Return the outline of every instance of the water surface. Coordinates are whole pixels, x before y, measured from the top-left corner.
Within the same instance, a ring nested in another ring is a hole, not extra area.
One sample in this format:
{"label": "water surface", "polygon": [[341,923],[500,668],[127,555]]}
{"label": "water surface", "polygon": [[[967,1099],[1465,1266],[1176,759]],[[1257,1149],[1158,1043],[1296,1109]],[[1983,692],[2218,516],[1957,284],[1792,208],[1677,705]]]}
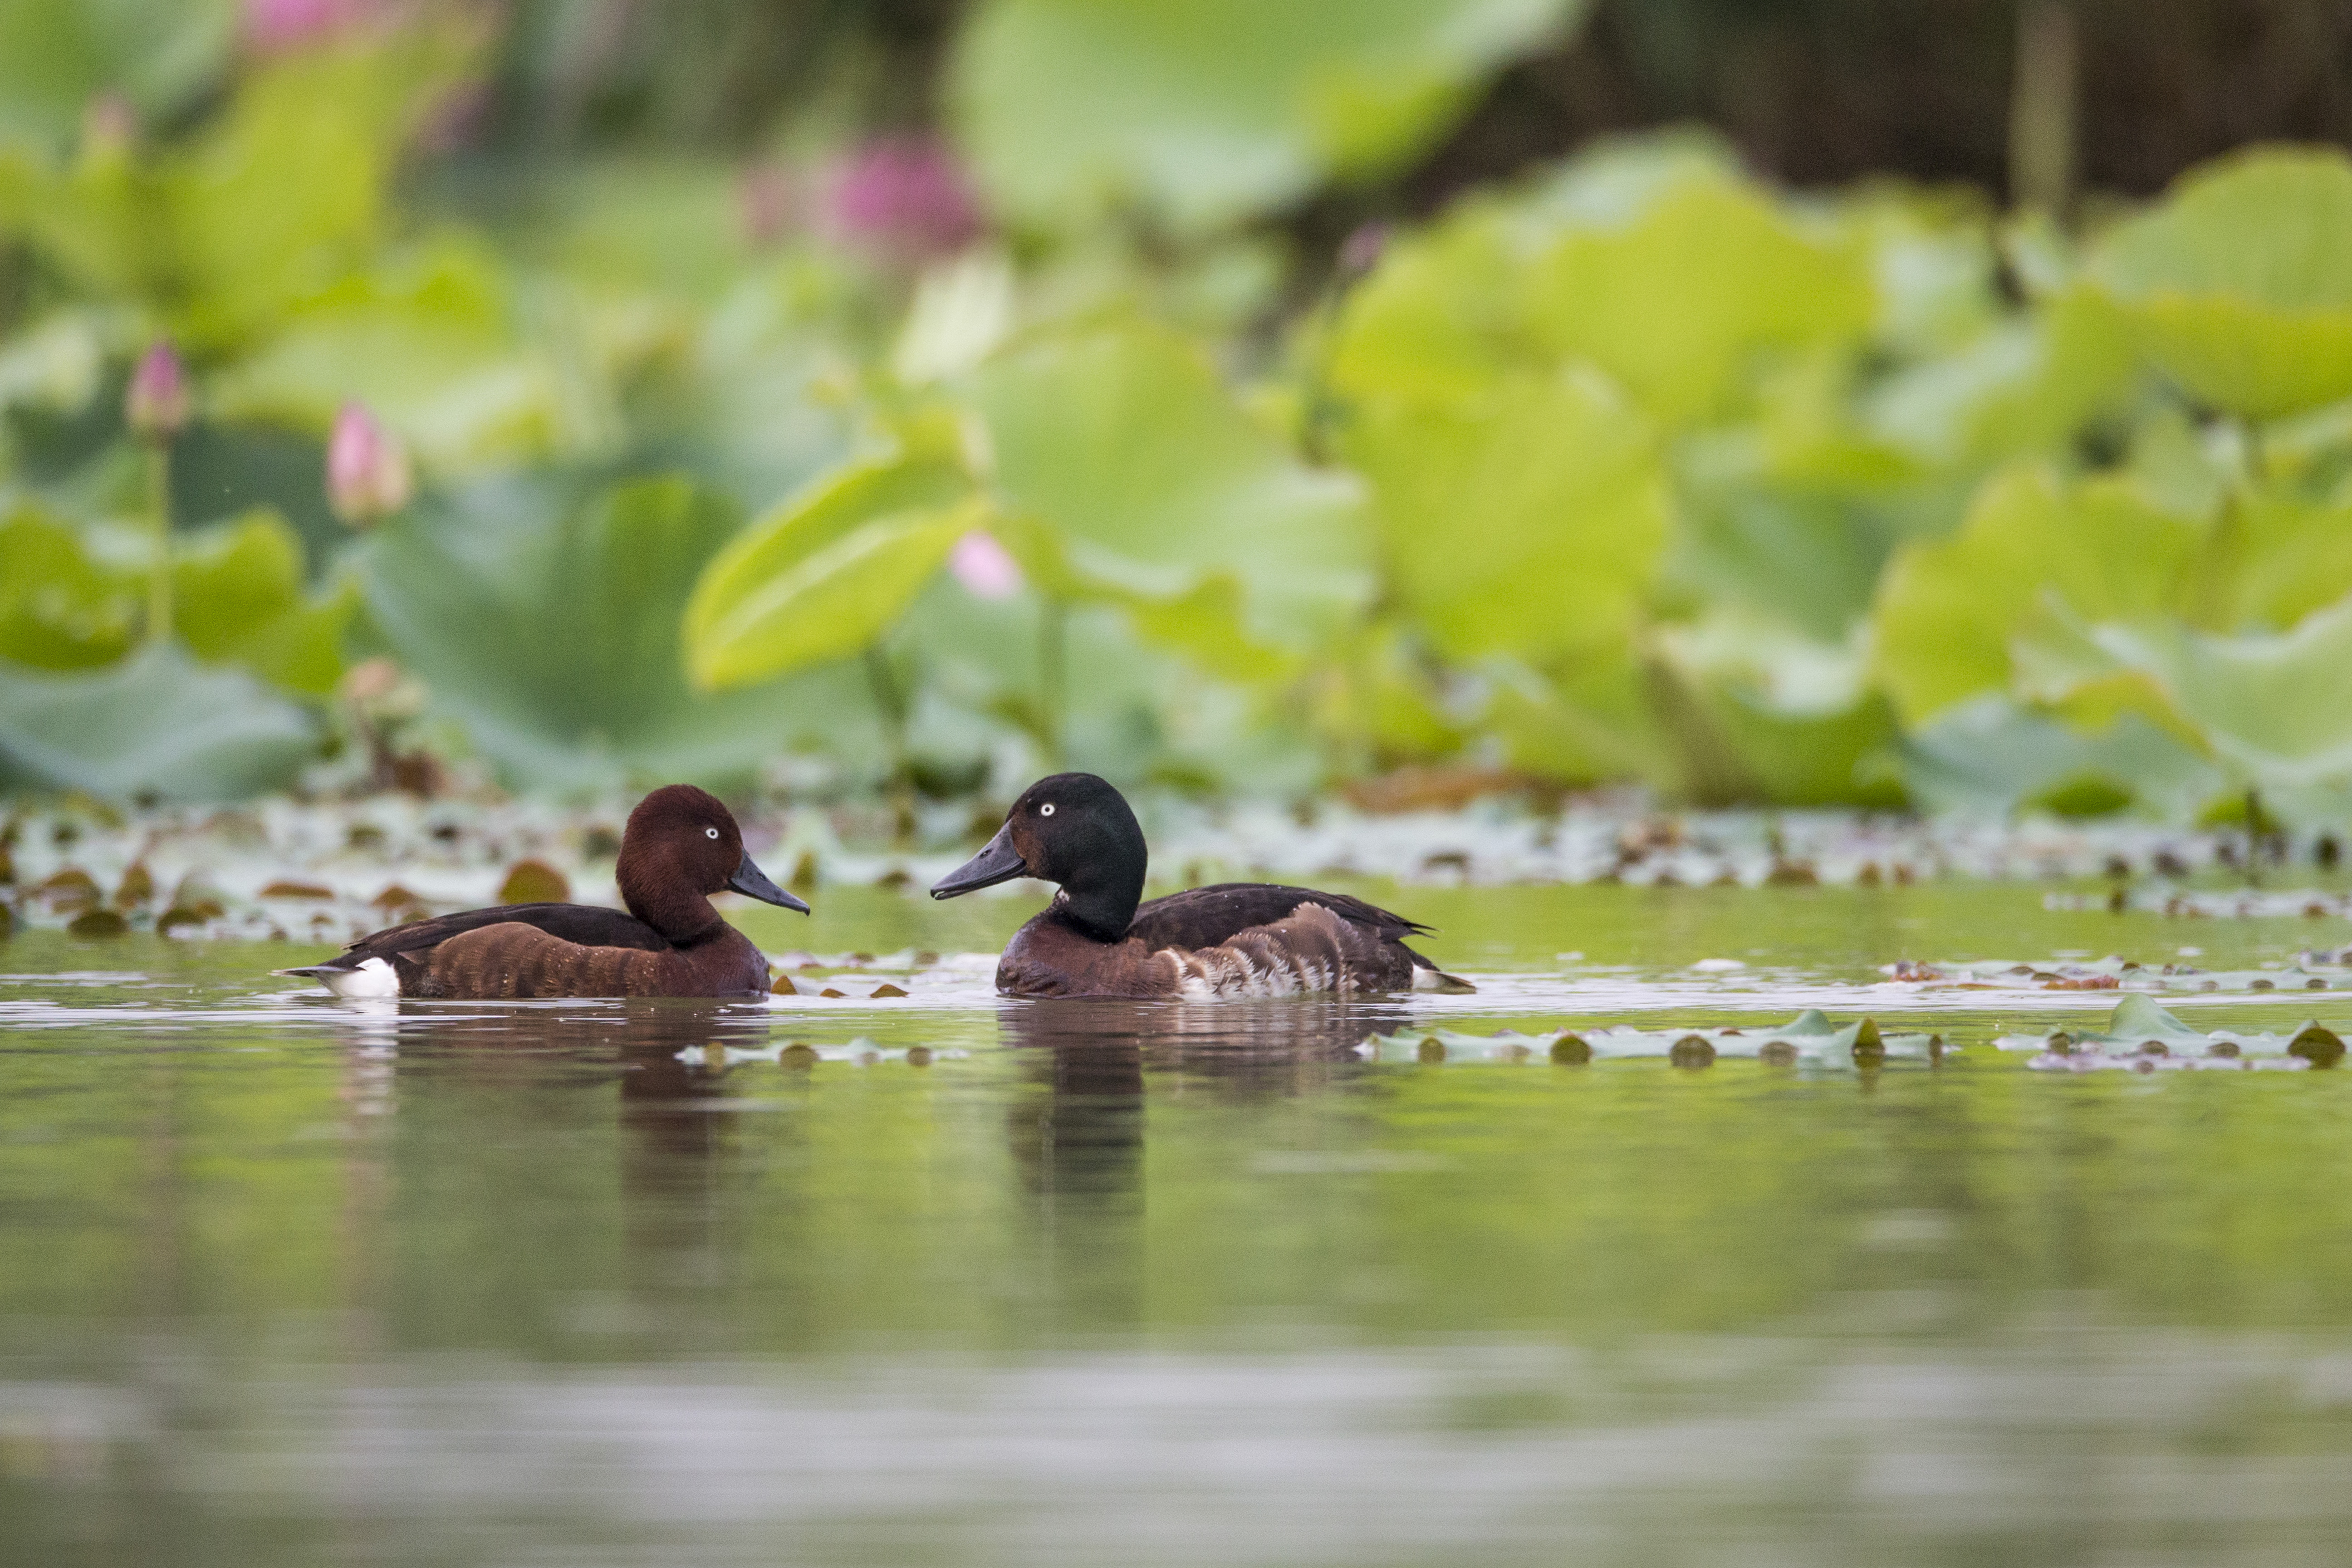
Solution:
{"label": "water surface", "polygon": [[[19,934],[0,961],[0,1563],[2341,1563],[2352,1540],[2352,1198],[2344,1190],[2352,1073],[2042,1076],[1985,1043],[2112,1005],[2114,994],[1903,987],[1880,972],[1896,960],[2124,956],[2244,973],[2346,940],[2340,922],[2050,912],[2033,887],[1943,884],[1873,889],[1364,889],[1444,928],[1431,951],[1483,984],[1473,998],[1202,1005],[997,1002],[982,963],[1034,898],[929,903],[878,891],[827,891],[818,919],[740,915],[766,946],[904,963],[804,973],[809,996],[755,1005],[336,1005],[264,973],[319,950]],[[1945,1035],[1944,1064],[1815,1074],[1729,1060],[1698,1072],[1654,1062],[1364,1061],[1355,1043],[1398,1027],[1773,1022],[1811,1004]],[[2183,999],[2199,1024],[2352,1026],[2352,990]]]}

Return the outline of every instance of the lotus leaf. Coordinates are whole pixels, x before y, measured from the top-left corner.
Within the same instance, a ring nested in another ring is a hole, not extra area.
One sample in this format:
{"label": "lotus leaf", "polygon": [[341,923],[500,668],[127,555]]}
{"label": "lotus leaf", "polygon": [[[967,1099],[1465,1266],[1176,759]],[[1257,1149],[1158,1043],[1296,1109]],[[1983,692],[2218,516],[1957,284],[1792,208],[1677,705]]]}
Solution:
{"label": "lotus leaf", "polygon": [[127,659],[103,668],[51,673],[0,668],[0,784],[17,788],[79,789],[102,797],[201,800],[234,799],[284,786],[317,750],[317,731],[310,715],[240,670],[205,668],[174,642],[144,647]]}
{"label": "lotus leaf", "polygon": [[2198,398],[2255,419],[2294,413],[2352,395],[2352,159],[2340,150],[2256,150],[2192,171],[2179,181],[2163,205],[2114,226],[2091,258],[2089,275],[2121,304],[2141,345]]}
{"label": "lotus leaf", "polygon": [[953,87],[969,145],[997,207],[1021,222],[1051,226],[1082,221],[1125,204],[1140,205],[1183,231],[1201,231],[1299,197],[1326,176],[1388,166],[1419,148],[1460,113],[1478,73],[1568,23],[1581,7],[1569,0],[1370,0],[1339,8],[1306,0],[993,0],[976,8],[956,52]]}

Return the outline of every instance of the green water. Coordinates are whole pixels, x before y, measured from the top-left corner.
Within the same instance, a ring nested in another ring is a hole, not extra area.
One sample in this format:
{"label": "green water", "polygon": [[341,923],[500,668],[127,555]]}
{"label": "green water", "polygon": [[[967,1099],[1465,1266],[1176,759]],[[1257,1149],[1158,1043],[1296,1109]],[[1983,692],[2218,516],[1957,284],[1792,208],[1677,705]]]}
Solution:
{"label": "green water", "polygon": [[[0,950],[0,1563],[529,1564],[2340,1563],[2352,1556],[2352,1072],[2051,1076],[1986,1046],[1995,1033],[2084,1019],[2113,998],[1875,993],[1878,1017],[1943,1033],[1944,1065],[1815,1075],[1755,1064],[1367,1063],[1349,1048],[1433,1005],[998,1004],[980,978],[919,980],[904,1003],[340,1008],[260,973],[315,952],[29,934]],[[1877,889],[1371,889],[1445,929],[1431,950],[1486,987],[1442,1015],[1449,1027],[1783,1019],[1807,998],[1862,997],[1891,960],[2109,953],[2247,968],[2345,938],[2332,924],[2045,913],[2032,887]],[[814,921],[754,910],[741,921],[771,949],[970,952],[1000,942],[1031,904],[829,891]],[[2352,1023],[2352,991],[2200,1006],[2199,1024]],[[1748,965],[1695,992],[1689,965],[1712,957]]]}

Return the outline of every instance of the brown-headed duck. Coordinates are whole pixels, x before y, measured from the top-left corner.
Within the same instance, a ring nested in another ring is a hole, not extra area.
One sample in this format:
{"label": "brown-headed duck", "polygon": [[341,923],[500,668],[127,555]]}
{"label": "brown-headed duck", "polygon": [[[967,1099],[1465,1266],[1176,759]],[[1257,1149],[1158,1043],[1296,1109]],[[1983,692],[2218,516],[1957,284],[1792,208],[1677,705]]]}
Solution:
{"label": "brown-headed duck", "polygon": [[950,898],[1023,876],[1059,884],[1051,904],[1017,932],[1001,958],[995,980],[999,993],[1013,996],[1224,997],[1472,989],[1405,945],[1404,938],[1431,929],[1349,896],[1278,885],[1220,883],[1141,903],[1148,862],[1147,842],[1133,812],[1117,789],[1096,775],[1068,772],[1038,781],[1013,805],[1002,828],[978,855],[929,889],[936,900]]}
{"label": "brown-headed duck", "polygon": [[772,882],[745,850],[729,808],[704,790],[682,784],[656,789],[631,812],[619,851],[615,878],[628,911],[565,902],[515,904],[476,910],[397,926],[368,935],[327,963],[277,972],[320,981],[340,996],[481,999],[730,996],[767,993],[770,969],[761,950],[722,919],[709,895],[727,889],[803,913],[810,906]]}

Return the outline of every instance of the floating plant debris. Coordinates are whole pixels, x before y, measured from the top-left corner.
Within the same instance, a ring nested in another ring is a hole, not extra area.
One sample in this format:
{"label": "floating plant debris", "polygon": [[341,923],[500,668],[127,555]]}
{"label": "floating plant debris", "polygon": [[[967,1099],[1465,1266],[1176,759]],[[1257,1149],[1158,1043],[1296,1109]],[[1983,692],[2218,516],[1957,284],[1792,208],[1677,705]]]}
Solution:
{"label": "floating plant debris", "polygon": [[764,1047],[750,1048],[721,1045],[686,1047],[677,1053],[677,1060],[713,1067],[733,1067],[750,1063],[768,1063],[788,1067],[812,1067],[821,1062],[868,1066],[898,1060],[918,1068],[942,1060],[962,1060],[970,1054],[964,1050],[920,1046],[887,1047],[866,1037],[856,1037],[843,1045],[818,1045],[798,1040],[782,1040]]}
{"label": "floating plant debris", "polygon": [[[2126,892],[2128,907],[2210,915],[2352,915],[2352,895],[2328,892],[2170,892],[2171,879],[2229,865],[2230,833],[2170,829],[2137,822],[1909,820],[1843,811],[1663,813],[1633,793],[1572,800],[1557,812],[1496,796],[1425,810],[1376,813],[1334,799],[1301,812],[1275,803],[1213,805],[1172,794],[1139,798],[1160,863],[1192,882],[1361,875],[1413,883],[1709,886],[1894,885],[1950,876],[1990,879],[2158,875],[2166,886]],[[344,800],[266,798],[231,808],[170,806],[120,813],[67,801],[19,811],[8,852],[18,921],[59,928],[88,909],[111,900],[135,931],[163,930],[177,937],[268,938],[284,931],[298,902],[305,934],[340,942],[420,915],[495,903],[515,876],[514,896],[547,897],[559,886],[583,900],[613,904],[614,825],[633,803],[615,799],[583,805],[387,794]],[[969,855],[963,835],[981,803],[945,803],[923,818],[921,848],[891,846],[886,815],[860,806],[775,805],[742,814],[747,838],[767,862],[792,867],[793,885],[926,884]],[[846,955],[820,967],[924,968],[920,956],[881,955],[864,964]],[[2053,908],[2106,908],[2113,895],[2053,896]],[[206,890],[202,900],[153,895],[194,877]]]}
{"label": "floating plant debris", "polygon": [[[1880,972],[1896,982],[1929,988],[2037,991],[2099,991],[2188,994],[2281,991],[2292,992],[2352,989],[2352,975],[2332,962],[2336,955],[2305,953],[2293,966],[2261,970],[2208,971],[2180,961],[2147,964],[2115,954],[2099,960],[2048,960],[2033,963],[2000,959],[1922,963],[1908,960],[1880,966]],[[2315,973],[2320,967],[2333,968],[2334,973]]]}
{"label": "floating plant debris", "polygon": [[2352,918],[2352,893],[2304,889],[2269,890],[2247,889],[2219,890],[2185,890],[2170,887],[2132,890],[2117,889],[2097,894],[2051,893],[2043,898],[2044,908],[2060,913],[2100,910],[2157,913],[2177,918],[2275,919],[2280,918]]}
{"label": "floating plant debris", "polygon": [[2195,1028],[2143,994],[2131,994],[2118,1003],[2103,1031],[2057,1030],[2039,1035],[2000,1036],[1994,1044],[2004,1051],[2036,1053],[2027,1065],[2040,1070],[2085,1071],[2113,1067],[2149,1071],[2182,1068],[2294,1068],[2336,1066],[2345,1053],[2344,1042],[2336,1033],[2312,1019],[2285,1032]]}
{"label": "floating plant debris", "polygon": [[1757,1059],[1769,1064],[1839,1068],[1875,1066],[1891,1060],[1936,1061],[1944,1047],[1939,1035],[1921,1033],[1885,1034],[1870,1016],[1840,1026],[1817,1009],[1809,1009],[1785,1025],[1765,1027],[1566,1029],[1532,1035],[1505,1030],[1488,1036],[1437,1028],[1415,1028],[1370,1037],[1356,1048],[1360,1058],[1385,1062],[1494,1061],[1547,1060],[1566,1065],[1616,1058],[1663,1058],[1679,1066],[1704,1067],[1721,1058]]}

